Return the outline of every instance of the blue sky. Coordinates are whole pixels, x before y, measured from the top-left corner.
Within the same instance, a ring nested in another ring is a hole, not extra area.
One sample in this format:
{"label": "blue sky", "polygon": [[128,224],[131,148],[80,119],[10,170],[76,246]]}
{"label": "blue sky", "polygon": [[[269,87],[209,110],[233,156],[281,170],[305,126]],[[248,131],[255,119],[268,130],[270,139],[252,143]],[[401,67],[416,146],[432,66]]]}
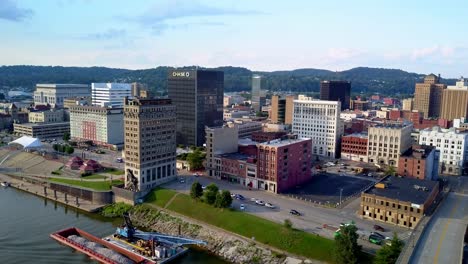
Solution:
{"label": "blue sky", "polygon": [[229,65],[246,67],[253,70],[286,70],[300,68],[320,68],[332,70],[343,70],[359,66],[394,68],[421,73],[440,73],[446,77],[458,77],[464,74],[468,76],[468,1],[374,0],[279,1],[263,0],[221,0],[217,1],[187,0],[0,0],[0,65],[20,65],[102,66],[137,69],[167,66],[197,65],[211,67]]}

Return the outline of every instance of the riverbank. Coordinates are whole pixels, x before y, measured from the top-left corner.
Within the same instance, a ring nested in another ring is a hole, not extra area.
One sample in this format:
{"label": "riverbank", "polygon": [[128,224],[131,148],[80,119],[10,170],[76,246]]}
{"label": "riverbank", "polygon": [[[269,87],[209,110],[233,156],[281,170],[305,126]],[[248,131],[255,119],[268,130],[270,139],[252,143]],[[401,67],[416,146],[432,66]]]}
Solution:
{"label": "riverbank", "polygon": [[64,193],[47,189],[45,185],[26,180],[21,180],[21,177],[17,177],[9,176],[4,174],[0,174],[0,181],[5,181],[10,183],[10,187],[16,188],[16,189],[30,193],[37,196],[41,197],[73,207],[77,209],[92,213],[98,211],[107,204],[92,203],[94,202],[86,200]]}

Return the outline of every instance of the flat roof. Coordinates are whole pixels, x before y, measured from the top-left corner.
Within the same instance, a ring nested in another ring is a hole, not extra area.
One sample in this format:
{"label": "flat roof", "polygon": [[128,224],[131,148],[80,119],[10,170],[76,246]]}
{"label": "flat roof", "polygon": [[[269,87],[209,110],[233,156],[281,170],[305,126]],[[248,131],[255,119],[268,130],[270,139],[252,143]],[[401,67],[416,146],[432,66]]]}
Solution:
{"label": "flat roof", "polygon": [[[364,193],[371,194],[397,200],[414,203],[415,204],[424,204],[429,197],[431,192],[436,186],[438,182],[426,180],[389,176],[380,183],[385,184],[385,188],[376,188],[375,186]],[[427,188],[426,191],[421,188]]]}
{"label": "flat roof", "polygon": [[230,153],[218,155],[220,157],[229,159],[238,160],[246,160],[250,157],[248,155],[237,152],[235,153]]}
{"label": "flat roof", "polygon": [[303,138],[299,139],[285,139],[283,140],[277,139],[261,143],[258,145],[267,146],[271,146],[280,147],[296,143],[301,142],[303,142],[311,140],[310,138]]}
{"label": "flat roof", "polygon": [[356,137],[366,139],[368,138],[368,134],[366,133],[354,133],[352,134],[351,134],[343,136],[344,137]]}
{"label": "flat roof", "polygon": [[90,88],[90,85],[84,84],[36,84],[36,87],[45,88],[84,88],[82,87]]}
{"label": "flat roof", "polygon": [[33,127],[44,127],[48,126],[52,127],[57,126],[61,126],[70,125],[70,122],[55,122],[53,123],[28,123],[14,124],[14,126],[18,126]]}

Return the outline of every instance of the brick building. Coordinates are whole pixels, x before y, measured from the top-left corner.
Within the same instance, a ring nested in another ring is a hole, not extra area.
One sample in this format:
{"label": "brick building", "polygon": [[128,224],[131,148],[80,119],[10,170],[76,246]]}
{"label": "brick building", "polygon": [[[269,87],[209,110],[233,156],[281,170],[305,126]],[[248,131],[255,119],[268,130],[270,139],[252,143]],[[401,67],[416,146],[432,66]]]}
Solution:
{"label": "brick building", "polygon": [[220,176],[222,180],[226,180],[233,183],[238,183],[242,185],[245,185],[246,172],[247,164],[246,164],[250,156],[244,154],[238,153],[230,153],[228,154],[224,154],[219,156],[221,165]]}
{"label": "brick building", "polygon": [[256,131],[257,132],[253,132],[251,137],[253,141],[259,142],[260,143],[270,141],[276,139],[278,139],[286,135],[286,132],[280,132],[282,131],[274,132]]}
{"label": "brick building", "polygon": [[352,134],[342,137],[341,153],[341,158],[356,161],[366,162],[368,161],[367,157],[367,153],[368,135],[366,134]]}
{"label": "brick building", "polygon": [[361,201],[359,214],[364,218],[396,225],[408,228],[414,228],[433,203],[439,191],[439,183],[435,181],[422,180],[389,176],[380,183],[377,184],[372,188],[361,194]]}
{"label": "brick building", "polygon": [[271,192],[278,193],[302,184],[312,179],[311,166],[312,139],[287,139],[285,140],[277,140],[264,143],[258,145],[257,164],[257,181],[249,183],[253,188],[263,189]]}
{"label": "brick building", "polygon": [[399,176],[407,177],[411,178],[431,180],[437,180],[438,174],[439,153],[434,146],[418,145],[414,145],[400,156],[398,169],[397,172]]}
{"label": "brick building", "polygon": [[352,110],[356,110],[365,111],[371,109],[371,105],[372,105],[370,101],[352,100],[350,102],[350,109]]}

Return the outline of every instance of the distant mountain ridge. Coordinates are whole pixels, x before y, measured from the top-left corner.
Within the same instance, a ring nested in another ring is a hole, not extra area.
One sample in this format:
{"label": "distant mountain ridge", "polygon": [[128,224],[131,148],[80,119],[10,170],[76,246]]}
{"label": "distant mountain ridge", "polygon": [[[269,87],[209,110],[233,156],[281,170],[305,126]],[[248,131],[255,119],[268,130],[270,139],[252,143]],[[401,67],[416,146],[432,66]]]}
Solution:
{"label": "distant mountain ridge", "polygon": [[[402,70],[394,69],[359,67],[348,70],[337,72],[319,69],[299,69],[287,71],[259,72],[240,67],[225,66],[211,69],[222,70],[225,74],[225,92],[243,91],[250,90],[252,74],[259,74],[264,76],[266,80],[266,89],[275,92],[281,91],[302,92],[318,92],[320,80],[346,80],[352,82],[352,92],[379,93],[389,95],[400,94],[413,94],[415,83],[421,82],[424,76],[423,74],[411,73]],[[167,71],[173,67],[162,66],[155,68],[139,70],[134,70],[100,67],[73,67],[51,66],[32,66],[23,65],[19,66],[0,66],[0,87],[6,90],[17,87],[24,87],[32,91],[37,83],[83,83],[88,84],[94,82],[139,82],[146,83],[154,91],[165,91]],[[450,84],[454,83],[455,79],[442,79],[443,82]],[[178,69],[190,69],[196,66],[185,66]]]}

